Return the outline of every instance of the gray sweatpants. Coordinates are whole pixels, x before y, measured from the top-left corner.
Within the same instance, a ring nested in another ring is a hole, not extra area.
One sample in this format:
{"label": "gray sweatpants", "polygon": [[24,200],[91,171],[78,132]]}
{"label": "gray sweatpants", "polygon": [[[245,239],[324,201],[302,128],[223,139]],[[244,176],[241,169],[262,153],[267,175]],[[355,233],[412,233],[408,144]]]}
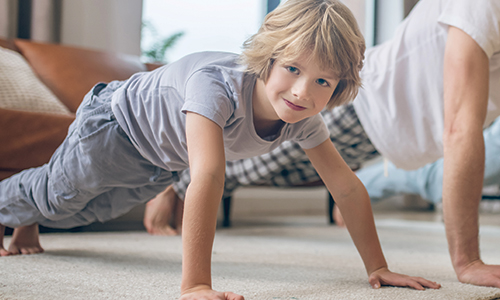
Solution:
{"label": "gray sweatpants", "polygon": [[85,97],[77,112],[76,119],[70,127],[67,137],[54,154],[49,163],[37,168],[28,169],[0,182],[0,224],[12,227],[29,225],[36,222],[47,227],[68,228],[85,225],[97,221],[104,222],[124,214],[137,205],[149,201],[177,179],[177,173],[164,170],[152,164],[141,156],[115,119],[110,105],[112,93],[120,86],[121,82],[113,82],[108,85],[98,84]]}

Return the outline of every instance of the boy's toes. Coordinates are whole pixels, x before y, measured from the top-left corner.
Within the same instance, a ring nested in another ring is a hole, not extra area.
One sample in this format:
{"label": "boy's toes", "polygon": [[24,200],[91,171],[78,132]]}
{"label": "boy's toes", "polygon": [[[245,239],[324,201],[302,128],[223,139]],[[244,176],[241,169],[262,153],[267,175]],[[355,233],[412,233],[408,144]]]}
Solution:
{"label": "boy's toes", "polygon": [[13,247],[9,247],[9,251],[10,255],[26,255],[33,254],[42,253],[45,251],[44,250],[41,246],[27,247],[21,247],[11,246]]}
{"label": "boy's toes", "polygon": [[34,254],[43,253],[44,251],[44,249],[40,247],[31,247],[27,248],[21,249],[21,253],[24,254]]}
{"label": "boy's toes", "polygon": [[2,247],[0,247],[0,256],[6,256],[10,255],[10,253]]}

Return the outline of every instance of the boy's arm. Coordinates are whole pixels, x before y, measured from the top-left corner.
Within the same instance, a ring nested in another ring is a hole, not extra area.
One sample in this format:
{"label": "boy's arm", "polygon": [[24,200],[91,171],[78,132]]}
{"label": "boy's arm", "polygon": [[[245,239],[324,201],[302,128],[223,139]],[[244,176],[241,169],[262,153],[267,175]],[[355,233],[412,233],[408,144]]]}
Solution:
{"label": "boy's arm", "polygon": [[417,289],[424,289],[424,287],[439,288],[439,284],[417,277],[412,277],[390,272],[387,268],[387,264],[382,252],[375,226],[369,196],[364,187],[357,177],[343,160],[335,148],[332,142],[328,139],[317,147],[304,150],[307,155],[333,197],[335,201],[342,213],[346,226],[363,261],[369,277],[369,282],[375,289],[383,285],[408,286]]}
{"label": "boy's arm", "polygon": [[243,299],[232,293],[220,293],[211,290],[211,256],[217,217],[217,212],[222,195],[224,181],[225,163],[224,147],[222,129],[214,122],[200,115],[188,112],[186,118],[186,130],[188,153],[192,179],[186,193],[184,208],[183,231],[183,259],[182,270],[181,299],[198,299],[198,297],[205,299]]}
{"label": "boy's arm", "polygon": [[460,29],[450,26],[445,53],[444,74],[444,96],[445,126],[443,138],[444,150],[443,199],[443,211],[450,254],[458,279],[462,282],[490,286],[500,287],[500,266],[486,265],[480,260],[479,247],[478,207],[481,196],[484,175],[485,153],[483,135],[483,124],[486,116],[489,87],[489,61],[487,55],[471,37]]}
{"label": "boy's arm", "polygon": [[343,215],[348,230],[362,258],[369,275],[375,270],[387,266],[386,262],[381,249],[375,226],[369,197],[364,187],[357,177],[346,164],[336,150],[329,139],[315,148],[304,150],[313,165],[327,187]]}

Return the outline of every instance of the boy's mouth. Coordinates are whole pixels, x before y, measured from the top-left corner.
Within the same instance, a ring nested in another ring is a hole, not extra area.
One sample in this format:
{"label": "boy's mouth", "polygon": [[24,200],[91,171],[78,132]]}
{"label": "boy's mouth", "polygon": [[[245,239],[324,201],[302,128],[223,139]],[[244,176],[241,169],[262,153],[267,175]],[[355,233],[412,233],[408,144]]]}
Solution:
{"label": "boy's mouth", "polygon": [[307,108],[300,106],[296,105],[289,101],[283,98],[283,99],[287,106],[296,111],[301,111]]}

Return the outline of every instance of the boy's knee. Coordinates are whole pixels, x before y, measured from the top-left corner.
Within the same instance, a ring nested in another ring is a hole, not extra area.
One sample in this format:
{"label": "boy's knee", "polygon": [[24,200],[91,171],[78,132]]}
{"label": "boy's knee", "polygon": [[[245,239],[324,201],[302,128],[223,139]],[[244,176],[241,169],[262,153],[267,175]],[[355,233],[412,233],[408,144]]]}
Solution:
{"label": "boy's knee", "polygon": [[58,221],[70,217],[84,209],[88,202],[84,196],[80,194],[77,190],[71,189],[53,189],[49,188],[48,195],[39,201],[36,201],[40,212],[46,219],[53,221]]}
{"label": "boy's knee", "polygon": [[81,211],[86,205],[77,205],[70,203],[63,203],[65,204],[48,202],[45,207],[40,208],[40,213],[47,219],[51,221],[57,221],[68,218]]}

